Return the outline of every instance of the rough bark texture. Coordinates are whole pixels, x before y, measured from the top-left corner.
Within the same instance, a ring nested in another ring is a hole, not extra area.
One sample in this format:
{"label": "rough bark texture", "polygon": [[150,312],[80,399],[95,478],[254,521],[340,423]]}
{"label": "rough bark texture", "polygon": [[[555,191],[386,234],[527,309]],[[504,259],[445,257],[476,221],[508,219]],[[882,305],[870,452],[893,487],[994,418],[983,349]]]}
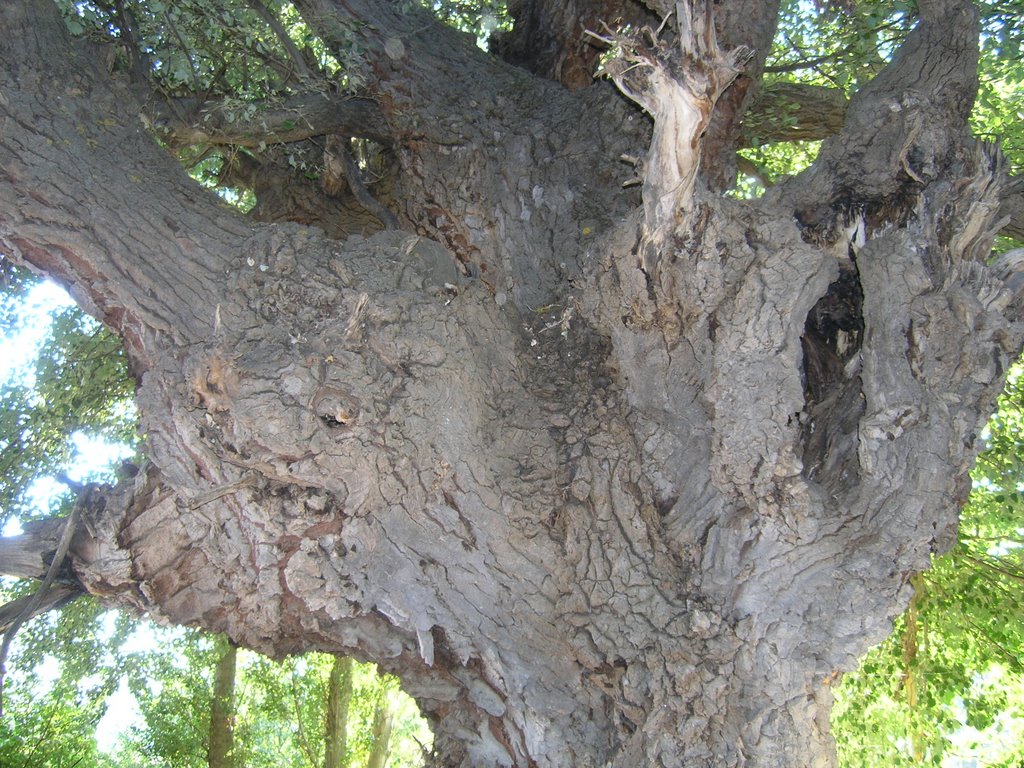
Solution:
{"label": "rough bark texture", "polygon": [[[68,40],[52,8],[39,2],[4,4],[0,65],[0,242],[7,254],[66,284],[81,304],[123,334],[135,374],[149,461],[132,480],[91,493],[72,561],[75,579],[111,604],[226,633],[236,642],[275,655],[314,649],[356,655],[396,673],[436,727],[436,764],[454,766],[829,766],[835,761],[828,723],[831,682],[884,634],[909,597],[909,579],[952,539],[980,429],[1021,340],[1018,299],[983,262],[997,222],[1003,178],[999,154],[970,140],[964,125],[975,87],[976,23],[970,2],[921,3],[923,21],[885,72],[850,103],[843,128],[808,172],[753,202],[712,195],[699,125],[715,125],[714,99],[730,98],[721,134],[727,147],[746,100],[723,96],[741,56],[708,26],[708,4],[646,4],[676,14],[660,38],[633,36],[628,54],[644,65],[619,80],[654,117],[654,143],[641,169],[644,203],[625,189],[621,153],[640,154],[651,136],[648,119],[603,85],[574,92],[479,52],[470,39],[384,0],[297,0],[297,8],[330,46],[342,21],[356,19],[395,168],[388,193],[401,228],[334,241],[317,228],[240,219],[194,186],[143,130],[129,88],[96,64],[88,44]],[[730,40],[763,39],[734,14]]]}

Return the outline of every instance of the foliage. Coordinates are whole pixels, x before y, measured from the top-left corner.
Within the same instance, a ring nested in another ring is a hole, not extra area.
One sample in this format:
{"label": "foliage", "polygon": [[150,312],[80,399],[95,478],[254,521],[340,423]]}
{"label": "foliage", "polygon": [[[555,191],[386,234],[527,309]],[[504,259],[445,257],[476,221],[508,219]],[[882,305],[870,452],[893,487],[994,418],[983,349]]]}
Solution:
{"label": "foliage", "polygon": [[1013,369],[997,412],[988,426],[987,447],[974,469],[974,489],[962,515],[959,544],[949,553],[935,559],[932,569],[914,579],[915,595],[910,610],[897,621],[894,635],[871,652],[858,670],[845,676],[836,692],[837,704],[832,718],[843,766],[910,765],[941,765],[947,755],[978,750],[990,766],[1018,766],[1024,751],[1024,627],[1020,613],[1024,593],[1024,367]]}
{"label": "foliage", "polygon": [[[218,654],[212,637],[196,630],[159,630],[164,637],[147,650],[129,654],[130,684],[145,722],[124,733],[116,749],[119,765],[146,766],[204,766],[214,668]],[[235,763],[250,768],[319,768],[323,765],[324,721],[331,655],[312,653],[278,662],[242,649],[238,655],[235,714]],[[402,733],[395,735],[394,765],[420,765],[421,755],[417,741],[429,743],[429,731],[409,698],[401,693],[394,678],[378,675],[373,665],[355,664],[353,695],[349,711],[349,749],[345,765],[363,765],[372,746],[371,725],[375,706],[384,697],[396,698],[403,706]]]}
{"label": "foliage", "polygon": [[0,722],[0,765],[14,768],[107,766],[107,759],[98,749],[93,734],[104,713],[106,699],[116,686],[123,669],[122,660],[110,653],[131,625],[123,620],[110,627],[97,603],[84,597],[57,613],[45,615],[26,625],[19,636],[7,668],[12,672],[4,691],[4,715]]}
{"label": "foliage", "polygon": [[[9,666],[14,672],[5,692],[5,716],[0,722],[0,766],[16,768],[42,766],[57,768],[201,768],[205,767],[214,669],[218,653],[213,637],[200,631],[157,627],[121,614],[105,612],[91,599],[81,599],[57,614],[46,615],[25,626]],[[323,763],[323,729],[331,656],[313,653],[278,663],[250,651],[239,651],[235,722],[236,764],[254,768],[320,768]],[[354,691],[349,711],[349,749],[345,765],[364,766],[373,746],[372,725],[377,706],[387,698],[398,711],[398,725],[392,736],[391,766],[422,765],[423,748],[431,739],[428,726],[393,677],[379,675],[372,665],[354,664]],[[140,718],[122,731],[110,751],[99,750],[95,734],[112,695],[123,678],[137,703]]]}
{"label": "foliage", "polygon": [[[99,438],[133,447],[135,440],[134,385],[128,374],[120,339],[73,306],[56,313],[33,362],[28,368],[16,371],[0,386],[0,527],[15,513],[22,521],[39,515],[32,497],[37,480],[70,472],[81,446]],[[19,316],[20,297],[28,297],[32,281],[19,275],[18,291],[0,297],[0,312],[8,339],[26,330],[24,318]]]}
{"label": "foliage", "polygon": [[[239,738],[246,742],[245,764],[254,768],[277,766],[283,764],[319,768],[323,763],[323,732],[328,682],[333,657],[326,654],[311,653],[277,663],[258,655],[245,652],[241,684],[243,705],[239,712]],[[373,746],[372,727],[376,707],[383,699],[390,699],[400,707],[400,727],[393,736],[393,763],[400,765],[419,765],[422,759],[420,744],[430,744],[429,730],[416,711],[413,703],[400,689],[395,677],[379,675],[373,665],[353,664],[353,693],[349,708],[346,765],[364,766]]]}
{"label": "foliage", "polygon": [[[419,4],[433,11],[440,20],[456,28],[473,34],[481,45],[485,46],[488,39],[493,32],[511,28],[511,22],[504,0],[418,0]],[[412,5],[411,1],[407,4]]]}

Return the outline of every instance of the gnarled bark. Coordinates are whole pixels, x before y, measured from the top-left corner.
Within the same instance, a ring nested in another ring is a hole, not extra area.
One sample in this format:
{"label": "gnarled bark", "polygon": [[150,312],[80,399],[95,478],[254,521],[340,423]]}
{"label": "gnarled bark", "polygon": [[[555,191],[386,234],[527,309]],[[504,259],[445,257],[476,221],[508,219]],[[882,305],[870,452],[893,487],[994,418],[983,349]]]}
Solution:
{"label": "gnarled bark", "polygon": [[[332,45],[336,19],[356,19],[398,170],[391,190],[401,228],[334,241],[316,228],[241,220],[191,185],[137,124],[131,94],[91,63],[88,46],[70,41],[44,1],[2,8],[9,34],[0,44],[0,240],[8,254],[68,284],[84,305],[124,334],[135,374],[149,461],[131,481],[93,492],[73,552],[73,573],[82,586],[110,603],[226,633],[237,643],[275,655],[314,649],[371,659],[397,674],[435,726],[438,765],[826,766],[835,760],[828,730],[829,683],[884,633],[909,596],[908,581],[952,535],[979,429],[1021,340],[1018,299],[982,261],[997,223],[1002,170],[998,154],[971,141],[964,127],[974,77],[973,10],[967,1],[932,10],[885,73],[850,104],[843,130],[806,174],[753,202],[718,197],[700,179],[701,132],[741,57],[718,48],[704,7],[676,19],[675,50],[629,51],[653,65],[646,77],[618,77],[655,118],[643,207],[621,186],[619,155],[650,139],[644,118],[600,87],[574,93],[486,56],[468,38],[382,0],[297,0],[308,22]],[[696,114],[685,130],[664,123],[682,110]]]}

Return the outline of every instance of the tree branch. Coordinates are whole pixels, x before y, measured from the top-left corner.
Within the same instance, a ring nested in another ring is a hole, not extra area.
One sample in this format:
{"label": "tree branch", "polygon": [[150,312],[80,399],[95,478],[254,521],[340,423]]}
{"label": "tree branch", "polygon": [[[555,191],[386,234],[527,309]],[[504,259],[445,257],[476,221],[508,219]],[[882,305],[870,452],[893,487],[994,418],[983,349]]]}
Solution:
{"label": "tree branch", "polygon": [[35,600],[36,604],[31,610],[30,614],[25,616],[25,621],[52,610],[56,610],[85,594],[83,590],[68,584],[55,584],[41,599],[38,592],[17,598],[5,604],[0,607],[0,632],[6,633],[20,617],[24,615],[29,604]]}
{"label": "tree branch", "polygon": [[[4,21],[11,32],[0,45],[0,121],[5,125],[0,135],[0,244],[9,255],[60,281],[84,308],[123,336],[136,374],[146,369],[155,334],[166,333],[178,338],[205,336],[214,323],[213,309],[224,300],[223,313],[231,309],[213,275],[226,269],[233,248],[226,245],[252,236],[251,226],[219,204],[216,198],[199,190],[183,169],[138,126],[140,104],[124,82],[112,80],[99,58],[65,53],[83,49],[83,44],[71,41],[62,20],[49,3],[36,2],[3,5]],[[193,260],[193,274],[183,273],[182,266],[196,252],[205,254],[201,266]],[[174,285],[178,297],[160,296],[159,286]],[[153,231],[144,249],[134,232]],[[20,74],[42,60],[48,62],[29,77]],[[190,318],[177,303],[183,298],[194,311]],[[45,101],[38,99],[41,92],[61,94]],[[119,211],[116,227],[109,219],[109,211]],[[82,115],[103,115],[95,120]]]}
{"label": "tree branch", "polygon": [[[375,101],[364,98],[344,98],[317,92],[310,92],[290,97],[279,103],[247,104],[234,100],[204,101],[194,98],[185,98],[153,103],[149,111],[149,120],[176,145],[209,144],[257,147],[263,144],[295,142],[321,135],[336,134],[372,139],[387,144],[391,138],[384,118]],[[187,120],[186,115],[196,117]]]}
{"label": "tree branch", "polygon": [[1024,242],[1024,177],[1013,177],[1007,186],[1002,199],[999,214],[1000,218],[1008,218],[1008,223],[1002,228],[1001,233],[1020,241]]}
{"label": "tree branch", "polygon": [[795,196],[801,220],[808,226],[817,227],[833,220],[844,199],[857,199],[879,203],[896,200],[901,194],[914,194],[959,158],[966,136],[965,124],[976,95],[978,48],[977,33],[978,15],[971,2],[957,2],[955,12],[923,18],[882,72],[851,99],[842,131],[823,147],[816,163],[787,186]]}
{"label": "tree branch", "polygon": [[757,93],[747,112],[740,139],[740,145],[746,147],[759,146],[770,143],[800,140],[821,140],[836,134],[842,129],[848,102],[841,89],[813,85],[790,83],[774,83],[765,86]]}
{"label": "tree branch", "polygon": [[[71,513],[66,519],[60,539],[40,587],[21,608],[17,615],[6,629],[0,647],[0,716],[3,712],[3,684],[6,673],[6,659],[15,635],[23,624],[37,614],[41,606],[46,605],[53,608],[53,601],[47,601],[48,593],[68,553],[80,513],[80,501],[74,505]],[[65,596],[62,595],[58,600],[63,601]]]}
{"label": "tree branch", "polygon": [[339,159],[342,165],[344,176],[348,184],[349,189],[358,202],[369,212],[379,219],[383,226],[387,229],[400,229],[400,224],[397,218],[391,211],[372,196],[363,181],[361,172],[349,148],[344,141],[334,140],[333,145],[334,151],[341,155]]}
{"label": "tree branch", "polygon": [[59,531],[62,520],[54,519],[27,522],[21,535],[0,537],[0,574],[22,578],[42,579],[51,559],[43,555],[55,550],[60,537]]}
{"label": "tree branch", "polygon": [[249,7],[269,26],[289,55],[296,67],[301,81],[313,81],[314,75],[307,65],[301,53],[290,36],[284,28],[279,18],[265,6],[261,0],[248,0]]}
{"label": "tree branch", "polygon": [[716,34],[724,51],[742,49],[752,52],[735,81],[717,99],[701,148],[705,180],[713,189],[727,189],[733,184],[736,175],[735,152],[739,145],[751,99],[761,78],[764,63],[770,51],[778,19],[779,0],[759,0],[752,2],[741,0],[728,0],[714,3],[715,26]]}
{"label": "tree branch", "polygon": [[[803,140],[823,140],[842,132],[849,103],[841,89],[798,83],[773,83],[763,87],[755,97],[747,112],[740,140],[740,147],[762,146],[771,143]],[[1024,177],[1012,177],[1003,191],[999,218],[1008,220],[999,233],[1024,242]],[[751,165],[743,165],[742,170],[756,176]]]}

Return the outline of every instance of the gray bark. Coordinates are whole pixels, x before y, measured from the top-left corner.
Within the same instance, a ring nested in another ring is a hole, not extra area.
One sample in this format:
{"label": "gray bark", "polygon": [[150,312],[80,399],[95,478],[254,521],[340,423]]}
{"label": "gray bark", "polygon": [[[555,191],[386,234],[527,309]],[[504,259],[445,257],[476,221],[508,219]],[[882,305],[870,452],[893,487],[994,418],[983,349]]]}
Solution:
{"label": "gray bark", "polygon": [[[399,229],[335,241],[313,227],[243,221],[197,190],[140,128],[130,92],[93,64],[87,44],[69,42],[47,3],[8,4],[0,54],[0,244],[9,255],[63,281],[87,308],[123,334],[135,374],[149,461],[131,482],[95,491],[73,551],[73,572],[83,587],[111,603],[228,634],[237,643],[274,655],[315,649],[373,660],[397,674],[435,726],[438,765],[829,766],[835,761],[828,725],[831,682],[884,634],[909,597],[908,579],[951,541],[979,431],[1021,340],[1020,301],[983,262],[996,224],[1003,174],[998,154],[971,141],[964,127],[976,62],[973,9],[966,1],[931,10],[891,66],[850,104],[842,132],[803,176],[752,202],[718,197],[700,141],[657,144],[644,165],[644,206],[621,187],[620,154],[651,138],[645,119],[602,86],[573,93],[482,54],[467,38],[379,0],[300,0],[295,4],[330,45],[333,19],[358,17],[378,102],[393,133]],[[634,99],[669,117],[717,89],[679,80],[681,58],[724,82],[735,56],[700,20],[700,7],[667,45],[632,49],[658,76],[623,75]],[[744,108],[740,98],[723,121],[724,148]],[[663,183],[685,165],[687,185]]]}

